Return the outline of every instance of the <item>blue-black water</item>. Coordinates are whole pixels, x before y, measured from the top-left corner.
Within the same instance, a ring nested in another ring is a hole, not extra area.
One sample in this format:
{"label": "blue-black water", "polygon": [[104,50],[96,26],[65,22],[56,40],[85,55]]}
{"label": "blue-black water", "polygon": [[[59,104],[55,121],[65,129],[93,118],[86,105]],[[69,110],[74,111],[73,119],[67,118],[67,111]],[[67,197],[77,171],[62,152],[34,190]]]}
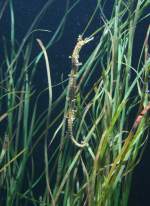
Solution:
{"label": "blue-black water", "polygon": [[[52,79],[52,85],[59,83],[61,80],[61,75],[67,76],[70,70],[70,61],[68,57],[71,53],[75,43],[78,36],[84,29],[96,5],[97,0],[81,0],[67,17],[65,25],[61,36],[48,51],[50,59]],[[136,168],[134,174],[131,188],[131,192],[129,200],[129,206],[144,206],[149,205],[149,196],[150,180],[149,176],[150,172],[149,156],[150,152],[150,146],[149,142],[141,162]],[[24,37],[30,26],[41,9],[47,2],[47,0],[14,0],[15,27],[16,40],[20,45]],[[35,54],[40,51],[35,39],[39,38],[46,44],[53,35],[57,28],[63,16],[66,8],[66,0],[56,0],[47,10],[45,14],[40,19],[35,26],[35,29],[41,28],[39,29],[49,30],[49,32],[35,32],[34,36],[35,46],[34,50]],[[149,19],[148,19],[139,24],[138,28],[136,31],[136,35],[134,47],[134,51],[133,61],[136,66],[143,40],[145,36],[148,25],[150,23]],[[9,9],[6,10],[2,19],[0,22],[0,37],[5,36],[6,39],[9,39],[10,31],[10,16]],[[47,83],[46,74],[41,65],[39,69],[39,75],[37,75],[34,83],[36,87],[45,87]],[[96,29],[99,25],[101,21],[100,17],[101,16],[97,15],[89,28],[88,33],[89,34]],[[109,3],[105,7],[105,14],[109,17],[113,5],[113,1],[109,0]],[[37,152],[37,161],[40,168],[40,163],[41,153]],[[55,91],[55,95],[58,97],[61,91],[58,87]],[[41,103],[41,108],[45,99],[46,102],[46,96]],[[41,188],[36,192],[40,194],[40,189],[43,187],[41,182]],[[86,59],[86,55],[84,53],[82,57]],[[77,2],[72,0],[71,3]],[[1,46],[2,44],[2,40],[0,40]]]}

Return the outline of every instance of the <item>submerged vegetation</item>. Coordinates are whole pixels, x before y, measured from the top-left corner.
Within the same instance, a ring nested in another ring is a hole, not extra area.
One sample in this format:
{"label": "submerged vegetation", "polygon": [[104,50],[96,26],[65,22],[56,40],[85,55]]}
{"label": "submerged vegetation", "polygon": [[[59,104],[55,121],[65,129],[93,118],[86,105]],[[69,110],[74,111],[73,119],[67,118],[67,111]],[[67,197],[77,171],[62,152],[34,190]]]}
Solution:
{"label": "submerged vegetation", "polygon": [[[55,31],[45,46],[42,39],[35,41],[34,33],[47,31],[35,27],[40,18],[54,1],[48,0],[32,24],[19,46],[15,39],[15,18],[12,0],[0,4],[0,22],[6,10],[10,11],[11,32],[9,41],[4,39],[1,54],[3,58],[0,65],[0,122],[1,126],[0,145],[0,201],[2,205],[11,206],[24,206],[28,205],[41,206],[128,206],[128,201],[133,170],[140,160],[147,142],[149,121],[147,114],[150,109],[148,86],[150,68],[149,49],[148,41],[149,39],[150,27],[147,26],[147,31],[139,57],[134,65],[134,42],[136,35],[136,29],[139,23],[147,18],[145,11],[150,5],[149,1],[145,0],[130,1],[116,0],[109,18],[105,15],[104,9],[107,1],[98,0],[94,11],[90,18],[84,31],[78,38],[76,45],[72,45],[71,63],[69,76],[57,85],[52,85],[51,72],[48,52],[56,41],[61,38],[65,29],[65,23],[68,16],[81,0],[74,1],[74,4],[66,3],[66,11]],[[47,74],[47,88],[38,88],[34,85],[40,61]],[[89,34],[88,31],[96,15],[100,15],[101,23],[95,32]],[[85,61],[81,65],[82,57],[81,48],[84,55],[85,47],[90,47],[90,51],[86,52]],[[32,54],[34,45],[39,46],[36,57]],[[54,89],[62,88],[59,96],[55,97]],[[46,95],[47,103],[42,101]],[[41,102],[44,106],[40,108]]]}

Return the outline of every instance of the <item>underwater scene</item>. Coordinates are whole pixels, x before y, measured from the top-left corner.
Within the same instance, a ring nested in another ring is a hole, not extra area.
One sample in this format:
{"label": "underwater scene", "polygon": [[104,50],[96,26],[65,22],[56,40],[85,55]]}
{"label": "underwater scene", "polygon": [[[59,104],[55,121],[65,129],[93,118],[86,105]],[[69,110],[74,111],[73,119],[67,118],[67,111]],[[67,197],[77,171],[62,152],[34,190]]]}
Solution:
{"label": "underwater scene", "polygon": [[146,206],[150,205],[149,201],[150,175],[150,140],[149,136],[150,120],[150,8],[150,0],[25,0],[0,0],[0,7],[0,134],[0,206]]}

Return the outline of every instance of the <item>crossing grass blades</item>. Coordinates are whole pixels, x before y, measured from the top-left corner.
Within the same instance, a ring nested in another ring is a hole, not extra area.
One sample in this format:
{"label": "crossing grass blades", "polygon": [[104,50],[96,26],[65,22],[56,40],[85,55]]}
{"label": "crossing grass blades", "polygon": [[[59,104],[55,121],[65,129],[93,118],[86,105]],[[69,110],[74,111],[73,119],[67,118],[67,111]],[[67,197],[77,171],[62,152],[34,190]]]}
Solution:
{"label": "crossing grass blades", "polygon": [[[107,1],[98,1],[85,29],[76,40],[76,45],[72,45],[72,53],[70,59],[70,73],[67,79],[56,85],[52,85],[51,70],[48,53],[57,40],[62,45],[61,36],[65,33],[64,26],[69,13],[83,1],[79,0],[72,4],[66,2],[66,10],[56,29],[51,36],[49,41],[45,46],[42,39],[35,40],[33,34],[37,32],[49,32],[41,29],[35,29],[39,19],[55,1],[48,0],[29,28],[21,44],[16,44],[15,23],[15,15],[12,0],[0,5],[0,22],[4,17],[5,11],[9,9],[11,26],[9,44],[12,44],[8,48],[7,39],[3,41],[3,57],[0,67],[0,124],[4,125],[0,137],[0,189],[1,193],[0,200],[2,205],[11,206],[25,206],[29,205],[40,206],[128,206],[128,202],[133,171],[141,159],[148,137],[150,103],[148,89],[148,79],[150,75],[149,42],[150,27],[145,31],[146,35],[136,68],[132,68],[135,52],[133,48],[136,31],[139,23],[148,17],[144,12],[150,5],[149,1],[137,0],[135,4],[131,1],[115,0],[110,19],[105,15],[104,7]],[[47,76],[47,87],[39,89],[33,86],[35,77],[38,73],[38,66],[42,60],[46,61],[43,67]],[[97,13],[100,17],[102,22],[92,34],[87,33]],[[41,111],[38,104],[45,93],[47,97],[47,106]],[[83,54],[86,46],[92,48],[86,55],[86,60],[82,61],[81,47]],[[62,87],[61,93],[56,99],[53,92],[55,87]],[[33,45],[37,46],[39,52],[35,58],[32,54]],[[57,112],[58,105],[62,105],[61,110]],[[94,84],[91,78],[96,74]],[[42,150],[40,158],[37,154]]]}

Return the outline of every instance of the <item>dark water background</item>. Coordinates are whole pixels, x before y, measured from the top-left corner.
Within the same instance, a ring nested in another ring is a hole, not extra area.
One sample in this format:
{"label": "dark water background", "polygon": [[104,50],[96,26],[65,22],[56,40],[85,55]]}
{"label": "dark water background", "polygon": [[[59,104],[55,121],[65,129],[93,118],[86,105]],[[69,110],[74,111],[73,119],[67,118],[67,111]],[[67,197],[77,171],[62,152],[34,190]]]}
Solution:
{"label": "dark water background", "polygon": [[[78,35],[83,31],[95,7],[97,0],[81,0],[79,4],[72,11],[67,18],[63,34],[63,36],[48,50],[50,61],[52,77],[52,84],[60,83],[62,72],[65,78],[70,70],[70,63],[68,58],[71,53],[75,43]],[[129,206],[144,206],[149,205],[149,198],[150,194],[149,190],[150,186],[150,141],[149,139],[148,144],[141,162],[136,168],[134,172],[132,184],[130,197]],[[23,38],[35,17],[47,1],[45,0],[14,0],[15,25],[16,39],[20,44]],[[35,39],[40,38],[45,45],[47,43],[55,31],[62,17],[63,17],[66,3],[66,0],[56,0],[50,7],[40,21],[36,28],[47,29],[51,31],[50,33],[44,32],[37,32],[35,35]],[[150,18],[139,24],[136,34],[134,49],[133,62],[133,66],[136,67],[137,61],[145,34],[147,29],[150,22]],[[5,12],[4,17],[0,23],[0,35],[3,35],[7,38],[9,38],[10,24],[10,17],[8,9]],[[44,88],[47,84],[46,73],[40,72],[40,75],[36,77],[35,84],[40,87]],[[88,35],[98,27],[100,22],[100,17],[98,14],[90,27],[88,31]],[[104,11],[107,17],[110,15],[113,3],[113,1],[109,0],[109,2],[106,6]],[[55,92],[55,95],[58,96],[61,92],[58,88]],[[39,51],[38,45],[34,47],[35,53]],[[42,71],[42,66],[38,70]],[[34,45],[37,45],[36,40]],[[70,1],[73,3],[74,1]],[[84,59],[84,55],[82,58]],[[40,155],[38,158],[40,159]]]}

